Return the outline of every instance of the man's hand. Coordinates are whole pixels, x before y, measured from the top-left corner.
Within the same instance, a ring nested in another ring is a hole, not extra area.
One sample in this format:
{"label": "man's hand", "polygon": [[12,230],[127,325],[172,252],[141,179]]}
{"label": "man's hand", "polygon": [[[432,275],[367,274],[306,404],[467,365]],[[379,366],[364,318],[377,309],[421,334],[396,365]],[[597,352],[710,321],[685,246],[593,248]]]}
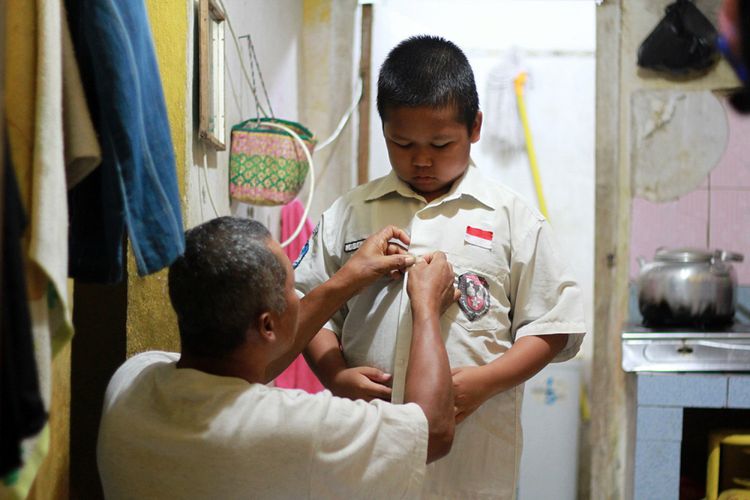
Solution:
{"label": "man's hand", "polygon": [[344,274],[346,278],[357,284],[358,290],[365,287],[382,277],[401,273],[408,267],[414,264],[416,259],[412,256],[394,250],[398,245],[389,242],[390,240],[399,241],[407,248],[410,243],[409,236],[402,230],[394,226],[388,226],[380,231],[370,236],[348,261],[338,272]]}
{"label": "man's hand", "polygon": [[421,258],[409,271],[407,290],[414,310],[439,311],[441,316],[448,307],[460,297],[460,292],[455,288],[453,268],[442,252],[436,252]]}
{"label": "man's hand", "polygon": [[447,261],[444,254],[437,252],[422,258],[408,271],[407,282],[407,290],[411,304],[413,327],[404,393],[404,402],[414,402],[421,407],[427,419],[429,431],[427,458],[428,463],[445,456],[450,450],[453,440],[455,424],[454,403],[449,362],[441,331],[440,315],[460,294],[455,290],[452,266]]}
{"label": "man's hand", "polygon": [[367,401],[374,399],[381,399],[389,402],[391,398],[391,388],[385,385],[391,378],[391,374],[386,374],[377,368],[364,366],[345,369],[338,372],[333,378],[331,382],[331,390],[336,396],[349,398],[353,400],[360,399]]}

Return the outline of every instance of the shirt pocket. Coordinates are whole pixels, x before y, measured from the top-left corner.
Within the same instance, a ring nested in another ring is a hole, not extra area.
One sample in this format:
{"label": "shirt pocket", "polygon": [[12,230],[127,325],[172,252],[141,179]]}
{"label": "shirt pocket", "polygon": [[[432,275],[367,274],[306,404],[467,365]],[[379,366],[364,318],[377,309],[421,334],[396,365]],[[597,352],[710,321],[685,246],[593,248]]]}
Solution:
{"label": "shirt pocket", "polygon": [[[456,323],[465,330],[477,334],[487,331],[487,336],[494,337],[495,332],[503,328],[504,323],[508,323],[508,315],[509,307],[505,298],[504,276],[491,272],[488,266],[483,266],[479,263],[470,263],[458,256],[448,255],[449,260],[453,266],[457,288],[463,288],[461,299],[451,306],[445,314],[446,319]],[[482,292],[483,287],[487,292]]]}

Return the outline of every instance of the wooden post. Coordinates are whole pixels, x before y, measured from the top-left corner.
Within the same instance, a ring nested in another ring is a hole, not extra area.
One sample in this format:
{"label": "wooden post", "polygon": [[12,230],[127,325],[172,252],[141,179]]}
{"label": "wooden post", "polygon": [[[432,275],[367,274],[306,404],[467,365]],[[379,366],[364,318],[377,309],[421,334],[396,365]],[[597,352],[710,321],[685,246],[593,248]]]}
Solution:
{"label": "wooden post", "polygon": [[363,184],[369,181],[369,155],[371,94],[370,90],[371,82],[371,51],[373,8],[372,3],[362,4],[361,33],[361,49],[359,73],[362,81],[363,90],[358,109],[359,121],[357,167],[357,184]]}
{"label": "wooden post", "polygon": [[623,109],[629,96],[622,94],[622,0],[611,0],[597,7],[596,96],[596,206],[594,347],[592,373],[592,418],[590,432],[591,454],[591,489],[589,498],[593,500],[627,500],[632,498],[632,473],[631,452],[634,417],[631,406],[633,386],[628,376],[621,368],[621,327],[627,314],[629,245],[630,173],[625,155],[623,135]]}

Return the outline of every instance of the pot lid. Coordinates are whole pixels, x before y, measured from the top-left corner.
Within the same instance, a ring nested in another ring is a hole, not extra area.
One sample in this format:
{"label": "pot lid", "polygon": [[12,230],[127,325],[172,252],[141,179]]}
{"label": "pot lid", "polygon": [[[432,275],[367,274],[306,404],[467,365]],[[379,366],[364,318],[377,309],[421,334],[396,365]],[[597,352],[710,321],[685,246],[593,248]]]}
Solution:
{"label": "pot lid", "polygon": [[655,254],[655,260],[665,262],[710,262],[715,252],[705,249],[686,248],[670,249],[662,248],[657,250]]}

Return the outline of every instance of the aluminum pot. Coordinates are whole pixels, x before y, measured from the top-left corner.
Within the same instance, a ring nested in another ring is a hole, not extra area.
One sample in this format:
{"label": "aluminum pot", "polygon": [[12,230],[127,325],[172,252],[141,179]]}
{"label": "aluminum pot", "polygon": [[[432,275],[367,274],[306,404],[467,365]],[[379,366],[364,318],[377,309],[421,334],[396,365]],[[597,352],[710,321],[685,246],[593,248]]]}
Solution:
{"label": "aluminum pot", "polygon": [[642,258],[638,259],[641,269],[637,280],[638,290],[639,308],[645,324],[649,326],[682,326],[715,327],[727,326],[732,323],[735,312],[737,277],[731,262],[740,262],[744,259],[742,254],[717,250],[713,251],[687,248],[679,249],[661,249],[657,250],[653,261],[647,262]]}

